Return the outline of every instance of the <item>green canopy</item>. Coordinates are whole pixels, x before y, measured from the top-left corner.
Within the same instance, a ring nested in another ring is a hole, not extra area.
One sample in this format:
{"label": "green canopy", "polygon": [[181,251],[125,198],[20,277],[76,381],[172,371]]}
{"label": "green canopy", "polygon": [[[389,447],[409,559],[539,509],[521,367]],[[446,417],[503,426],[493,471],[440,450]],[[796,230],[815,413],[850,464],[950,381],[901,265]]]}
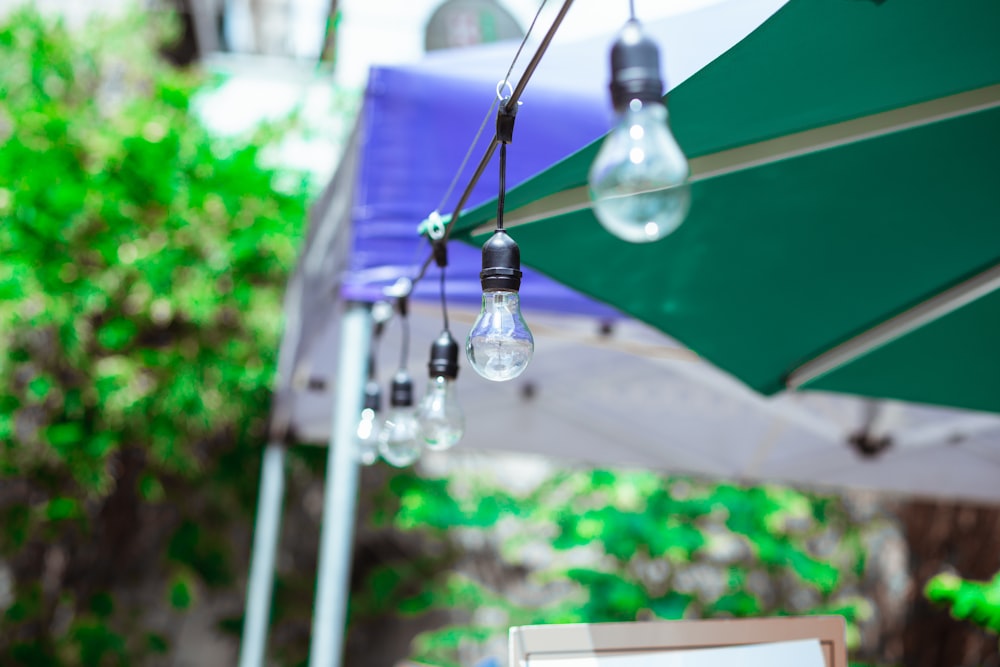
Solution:
{"label": "green canopy", "polygon": [[[670,93],[671,126],[692,167],[692,202],[690,216],[675,233],[654,244],[632,245],[614,238],[597,223],[587,201],[586,175],[600,143],[591,144],[508,192],[505,219],[526,264],[658,328],[763,394],[803,387],[1000,412],[1000,102],[1000,1],[885,0],[792,0],[752,34]],[[456,223],[455,235],[481,244],[491,233],[495,201],[464,214]],[[524,284],[521,299],[530,306],[531,284]]]}

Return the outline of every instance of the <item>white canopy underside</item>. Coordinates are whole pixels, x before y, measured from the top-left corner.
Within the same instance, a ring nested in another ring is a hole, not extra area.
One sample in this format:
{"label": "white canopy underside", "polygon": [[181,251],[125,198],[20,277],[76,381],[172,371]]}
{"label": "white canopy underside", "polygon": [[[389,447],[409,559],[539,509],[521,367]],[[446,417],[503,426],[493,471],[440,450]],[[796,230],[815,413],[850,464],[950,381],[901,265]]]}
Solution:
{"label": "white canopy underside", "polygon": [[[458,395],[467,417],[467,431],[460,448],[528,453],[596,466],[645,468],[747,482],[781,482],[827,489],[842,487],[1000,503],[1000,416],[815,392],[786,393],[769,399],[758,395],[661,334],[629,320],[616,323],[610,336],[601,336],[598,322],[588,318],[525,313],[536,340],[535,357],[525,374],[511,383],[483,381],[464,363],[457,382]],[[298,440],[327,443],[332,401],[329,389],[307,391],[309,378],[332,376],[337,322],[333,321],[296,370],[292,426]],[[440,309],[427,304],[414,304],[411,316],[411,373],[422,390],[428,346],[441,329]],[[380,377],[385,387],[399,360],[399,325],[392,321],[379,347]],[[849,439],[867,430],[871,440],[890,437],[888,448],[873,456],[862,456]],[[462,341],[476,313],[451,310],[451,329]]]}

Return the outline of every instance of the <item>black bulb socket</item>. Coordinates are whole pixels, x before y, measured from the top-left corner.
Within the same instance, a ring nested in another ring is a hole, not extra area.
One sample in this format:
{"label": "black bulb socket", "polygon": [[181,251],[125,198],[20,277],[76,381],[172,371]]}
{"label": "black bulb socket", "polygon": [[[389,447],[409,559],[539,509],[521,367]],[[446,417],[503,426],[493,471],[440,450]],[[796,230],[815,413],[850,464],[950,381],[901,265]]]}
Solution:
{"label": "black bulb socket", "polygon": [[610,90],[613,105],[616,111],[623,111],[629,104],[631,100],[638,100],[643,102],[662,101],[664,85],[661,74],[659,49],[655,42],[644,34],[638,21],[633,19],[627,22],[619,34],[611,49],[611,73]]}
{"label": "black bulb socket", "polygon": [[458,344],[449,331],[445,330],[432,343],[428,368],[430,378],[443,377],[449,380],[456,379],[459,368],[458,360],[459,352]]}
{"label": "black bulb socket", "polygon": [[482,270],[480,275],[483,292],[488,291],[504,290],[517,292],[520,288],[522,273],[520,269],[520,252],[517,244],[503,229],[498,229],[482,247]]}
{"label": "black bulb socket", "polygon": [[399,370],[392,379],[391,387],[390,402],[391,407],[408,407],[413,405],[413,396],[414,392],[412,379],[405,370]]}
{"label": "black bulb socket", "polygon": [[381,390],[379,384],[374,381],[369,381],[366,385],[364,392],[363,405],[363,409],[370,409],[376,412],[381,411]]}

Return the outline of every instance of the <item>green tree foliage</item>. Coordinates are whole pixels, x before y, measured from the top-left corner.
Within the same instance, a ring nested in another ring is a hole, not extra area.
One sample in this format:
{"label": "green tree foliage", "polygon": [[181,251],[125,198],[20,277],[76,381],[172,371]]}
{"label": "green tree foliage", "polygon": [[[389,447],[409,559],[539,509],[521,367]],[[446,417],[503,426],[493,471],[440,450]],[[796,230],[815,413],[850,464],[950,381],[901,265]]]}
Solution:
{"label": "green tree foliage", "polygon": [[[860,592],[866,557],[862,534],[841,500],[774,486],[741,487],[644,472],[581,471],[557,473],[525,492],[511,493],[484,465],[477,474],[464,471],[437,480],[406,474],[394,477],[375,524],[423,534],[431,543],[423,549],[450,562],[437,578],[427,574],[434,568],[410,559],[407,569],[392,561],[370,575],[364,596],[352,603],[356,620],[394,608],[407,615],[438,610],[461,610],[464,623],[419,635],[414,645],[414,659],[431,664],[453,666],[470,662],[462,648],[501,641],[510,625],[803,614],[841,614],[848,620],[850,644],[859,642],[858,623],[869,618],[873,608]],[[463,568],[448,545],[458,542],[506,574],[498,578]]]}
{"label": "green tree foliage", "polygon": [[[199,590],[233,584],[231,530],[251,510],[276,358],[283,286],[296,254],[306,203],[305,181],[284,179],[276,192],[277,173],[259,166],[259,147],[212,139],[189,110],[198,79],[160,63],[154,49],[162,38],[139,15],[115,24],[93,23],[77,34],[23,10],[0,24],[0,566],[13,571],[13,599],[0,599],[0,665],[126,665],[169,650],[169,634],[152,626],[148,610],[167,604],[179,614],[199,604]],[[139,583],[160,580],[155,600],[143,599]]]}
{"label": "green tree foliage", "polygon": [[955,618],[969,621],[982,628],[995,634],[1000,634],[1000,572],[990,580],[983,582],[966,580],[950,573],[942,573],[931,579],[925,587],[925,595],[933,602],[947,606]]}

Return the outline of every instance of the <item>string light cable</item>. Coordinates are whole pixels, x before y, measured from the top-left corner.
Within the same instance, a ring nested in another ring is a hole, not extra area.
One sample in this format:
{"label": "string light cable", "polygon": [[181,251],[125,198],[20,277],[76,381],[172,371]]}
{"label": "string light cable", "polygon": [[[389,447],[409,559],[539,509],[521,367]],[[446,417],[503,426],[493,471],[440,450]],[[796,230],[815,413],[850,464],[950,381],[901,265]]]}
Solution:
{"label": "string light cable", "polygon": [[[430,264],[443,254],[446,262],[446,253],[437,249],[447,243],[454,226],[479,180],[486,169],[499,143],[498,136],[494,134],[487,146],[481,159],[466,185],[447,222],[438,213],[436,222],[431,222],[430,217],[421,224],[421,233],[426,235],[431,239],[432,249],[412,281],[414,285],[423,279]],[[502,99],[501,109],[511,114],[520,102],[522,94],[573,3],[573,0],[565,0],[525,68],[516,85],[510,87],[509,80],[521,52],[545,4],[543,0],[536,15],[511,64],[505,77],[497,86],[497,98],[501,97],[501,91],[509,86],[512,91]],[[451,186],[442,201],[442,205],[451,194]],[[468,155],[460,168],[459,174],[464,170]],[[470,148],[470,153],[479,139],[478,135]]]}

